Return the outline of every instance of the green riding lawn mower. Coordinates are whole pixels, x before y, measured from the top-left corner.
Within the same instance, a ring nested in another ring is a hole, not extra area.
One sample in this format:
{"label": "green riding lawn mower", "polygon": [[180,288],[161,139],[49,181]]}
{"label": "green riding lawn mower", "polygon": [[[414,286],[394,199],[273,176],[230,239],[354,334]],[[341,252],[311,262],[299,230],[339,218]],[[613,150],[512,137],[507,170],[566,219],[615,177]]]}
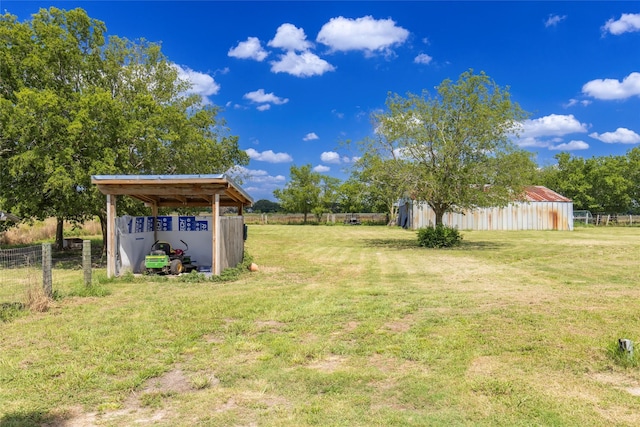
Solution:
{"label": "green riding lawn mower", "polygon": [[176,275],[196,269],[197,267],[192,261],[190,256],[186,254],[188,247],[187,243],[182,240],[180,240],[185,246],[185,250],[179,249],[173,249],[168,242],[157,240],[152,246],[149,254],[145,256],[145,260],[141,262],[140,272],[148,274],[155,274],[160,273]]}

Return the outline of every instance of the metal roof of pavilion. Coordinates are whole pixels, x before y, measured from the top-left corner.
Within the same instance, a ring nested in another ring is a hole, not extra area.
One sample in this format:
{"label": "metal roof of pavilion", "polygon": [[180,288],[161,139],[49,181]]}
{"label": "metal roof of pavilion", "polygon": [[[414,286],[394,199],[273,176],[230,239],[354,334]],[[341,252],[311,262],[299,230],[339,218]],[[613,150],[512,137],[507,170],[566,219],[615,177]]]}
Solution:
{"label": "metal roof of pavilion", "polygon": [[91,181],[103,194],[120,195],[127,195],[142,201],[148,205],[155,205],[159,207],[210,207],[217,193],[221,206],[251,206],[254,200],[238,185],[230,178],[224,174],[210,175],[205,175],[93,175]]}

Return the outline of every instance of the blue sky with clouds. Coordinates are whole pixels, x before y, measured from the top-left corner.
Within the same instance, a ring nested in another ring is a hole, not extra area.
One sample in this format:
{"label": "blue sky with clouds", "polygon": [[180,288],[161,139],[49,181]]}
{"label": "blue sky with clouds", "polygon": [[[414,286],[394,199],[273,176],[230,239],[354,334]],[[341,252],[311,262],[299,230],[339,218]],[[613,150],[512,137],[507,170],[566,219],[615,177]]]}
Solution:
{"label": "blue sky with clouds", "polygon": [[272,191],[287,184],[289,167],[309,164],[319,172],[344,179],[357,153],[347,151],[341,141],[357,141],[372,134],[370,113],[383,109],[388,92],[403,94],[432,90],[447,77],[454,80],[465,70],[484,71],[501,86],[509,86],[512,98],[531,114],[515,143],[535,153],[539,165],[553,164],[553,156],[562,150],[583,157],[623,154],[640,143],[640,2],[429,2],[387,2],[381,1],[327,2],[105,1],[26,1],[0,0],[0,9],[25,21],[40,8],[52,6],[64,9],[84,8],[91,17],[105,22],[109,34],[161,43],[163,52],[193,84],[193,90],[224,110],[220,114],[251,158],[242,186],[256,199],[273,199]]}

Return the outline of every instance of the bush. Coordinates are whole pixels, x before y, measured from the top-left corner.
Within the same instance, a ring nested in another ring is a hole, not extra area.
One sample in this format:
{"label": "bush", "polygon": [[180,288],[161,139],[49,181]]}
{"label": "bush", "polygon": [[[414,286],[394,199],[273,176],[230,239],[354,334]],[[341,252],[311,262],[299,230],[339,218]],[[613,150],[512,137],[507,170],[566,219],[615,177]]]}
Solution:
{"label": "bush", "polygon": [[443,248],[456,246],[460,244],[462,240],[462,237],[457,228],[450,227],[443,225],[439,225],[437,226],[431,226],[424,228],[418,230],[418,240],[419,246],[430,248]]}

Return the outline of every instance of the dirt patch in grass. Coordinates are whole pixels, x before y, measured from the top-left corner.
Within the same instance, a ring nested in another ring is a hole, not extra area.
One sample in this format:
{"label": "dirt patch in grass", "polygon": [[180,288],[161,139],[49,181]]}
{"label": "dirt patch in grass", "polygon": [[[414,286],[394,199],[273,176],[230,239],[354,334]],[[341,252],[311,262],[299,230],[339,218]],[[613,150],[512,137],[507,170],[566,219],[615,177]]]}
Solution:
{"label": "dirt patch in grass", "polygon": [[224,336],[223,336],[219,334],[215,334],[211,333],[213,334],[207,334],[203,336],[203,338],[206,343],[215,344],[220,344],[224,343]]}
{"label": "dirt patch in grass", "polygon": [[286,327],[286,323],[281,322],[273,320],[269,320],[265,321],[256,321],[255,324],[258,329],[264,331],[275,333],[280,332],[282,328]]}
{"label": "dirt patch in grass", "polygon": [[344,337],[342,338],[337,338],[344,342],[349,339],[342,336],[346,335],[344,334],[349,334],[357,329],[357,328],[360,324],[360,322],[356,321],[350,321],[346,323],[345,323],[343,327],[338,329],[334,331],[329,334],[333,337]]}
{"label": "dirt patch in grass", "polygon": [[317,370],[323,372],[328,373],[332,373],[337,371],[341,369],[347,359],[346,357],[335,355],[331,355],[323,359],[315,361],[307,366],[308,368]]}
{"label": "dirt patch in grass", "polygon": [[402,333],[408,331],[415,322],[415,316],[411,315],[409,316],[405,316],[404,318],[384,323],[384,328],[392,332]]}
{"label": "dirt patch in grass", "polygon": [[429,367],[423,363],[391,357],[380,354],[375,354],[367,358],[367,365],[375,368],[380,372],[386,375],[394,375],[399,376],[413,374],[426,374],[430,372]]}
{"label": "dirt patch in grass", "polygon": [[[166,405],[165,399],[174,397],[180,394],[196,392],[201,389],[219,385],[219,380],[212,375],[199,374],[190,378],[181,369],[176,368],[158,377],[149,379],[141,390],[131,393],[124,402],[121,409],[84,413],[81,408],[75,407],[70,409],[63,426],[67,427],[86,427],[100,425],[105,422],[110,423],[122,423],[122,425],[136,424],[153,424],[173,417],[173,413]],[[224,405],[216,410],[218,411],[225,410]]]}
{"label": "dirt patch in grass", "polygon": [[502,367],[502,363],[495,357],[491,356],[480,356],[473,359],[467,371],[467,375],[474,377],[479,376],[492,376],[496,372]]}
{"label": "dirt patch in grass", "polygon": [[183,371],[179,369],[170,371],[159,377],[148,380],[147,384],[143,390],[146,393],[154,392],[169,393],[184,393],[193,389],[189,380],[185,375]]}
{"label": "dirt patch in grass", "polygon": [[628,376],[622,373],[609,372],[605,373],[596,373],[591,375],[592,379],[600,383],[612,386],[617,389],[623,390],[632,395],[636,396],[640,396],[640,380]]}
{"label": "dirt patch in grass", "polygon": [[603,418],[607,419],[609,425],[640,425],[640,414],[631,410],[627,407],[616,405],[605,407],[599,406],[595,407],[595,411],[600,414]]}

